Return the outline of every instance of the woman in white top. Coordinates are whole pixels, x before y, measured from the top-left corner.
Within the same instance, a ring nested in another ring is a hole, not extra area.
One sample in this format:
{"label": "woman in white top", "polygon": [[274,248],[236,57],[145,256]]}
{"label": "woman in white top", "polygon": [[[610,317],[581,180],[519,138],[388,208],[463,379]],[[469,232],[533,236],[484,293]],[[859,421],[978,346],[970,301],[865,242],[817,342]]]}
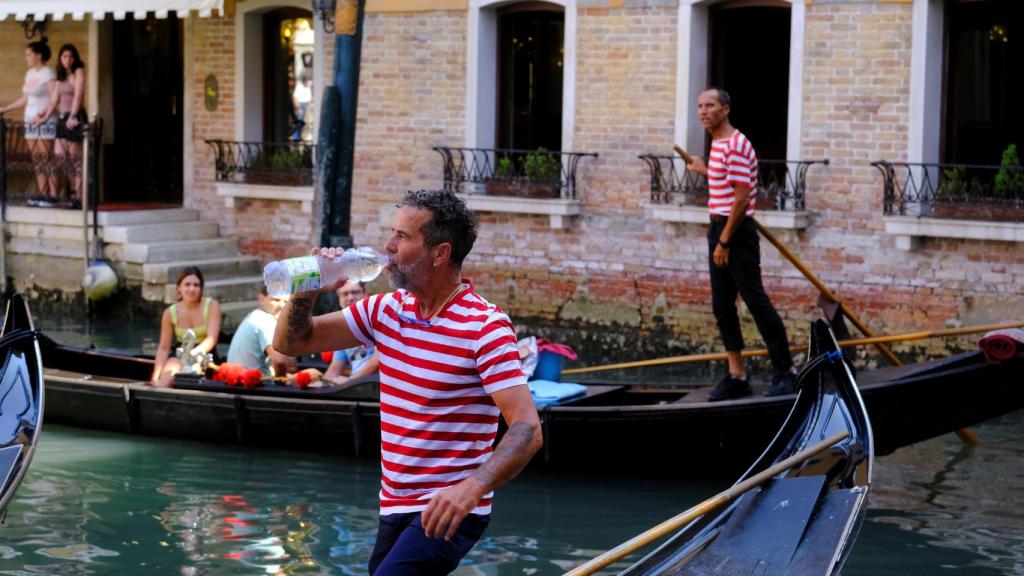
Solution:
{"label": "woman in white top", "polygon": [[54,107],[56,87],[56,76],[54,70],[45,65],[52,55],[45,36],[39,41],[29,43],[25,50],[25,58],[28,69],[26,73],[22,96],[14,102],[0,108],[0,114],[24,107],[24,137],[31,151],[35,168],[37,185],[40,197],[29,201],[29,205],[52,206],[57,202],[57,192],[55,178],[50,177],[50,169],[53,144],[56,134],[56,117]]}

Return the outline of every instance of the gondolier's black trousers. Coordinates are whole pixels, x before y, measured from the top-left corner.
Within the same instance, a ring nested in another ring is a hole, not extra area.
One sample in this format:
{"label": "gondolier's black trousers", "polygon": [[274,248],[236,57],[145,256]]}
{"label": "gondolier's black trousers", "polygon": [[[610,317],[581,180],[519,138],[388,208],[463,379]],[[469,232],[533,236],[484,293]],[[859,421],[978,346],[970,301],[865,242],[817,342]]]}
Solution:
{"label": "gondolier's black trousers", "polygon": [[730,240],[728,267],[720,268],[714,264],[713,255],[725,223],[725,219],[712,217],[708,235],[710,274],[713,310],[726,351],[741,351],[744,345],[736,304],[737,293],[741,296],[751,313],[768,350],[775,374],[780,374],[789,370],[793,365],[784,324],[763,288],[760,264],[759,234],[751,218],[744,218]]}

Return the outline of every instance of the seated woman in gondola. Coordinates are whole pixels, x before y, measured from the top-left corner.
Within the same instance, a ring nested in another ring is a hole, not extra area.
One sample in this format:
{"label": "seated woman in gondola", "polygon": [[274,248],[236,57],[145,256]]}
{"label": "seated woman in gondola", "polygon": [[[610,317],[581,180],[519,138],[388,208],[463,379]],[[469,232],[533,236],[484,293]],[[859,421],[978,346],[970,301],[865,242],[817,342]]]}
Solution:
{"label": "seated woman in gondola", "polygon": [[173,381],[174,375],[182,369],[181,361],[172,355],[172,351],[185,337],[187,331],[191,329],[195,336],[196,344],[192,352],[195,356],[211,352],[215,349],[219,336],[222,320],[219,302],[212,298],[203,298],[204,280],[201,272],[196,266],[187,266],[179,275],[177,282],[178,302],[166,308],[162,315],[160,336],[151,383],[156,386],[169,387]]}

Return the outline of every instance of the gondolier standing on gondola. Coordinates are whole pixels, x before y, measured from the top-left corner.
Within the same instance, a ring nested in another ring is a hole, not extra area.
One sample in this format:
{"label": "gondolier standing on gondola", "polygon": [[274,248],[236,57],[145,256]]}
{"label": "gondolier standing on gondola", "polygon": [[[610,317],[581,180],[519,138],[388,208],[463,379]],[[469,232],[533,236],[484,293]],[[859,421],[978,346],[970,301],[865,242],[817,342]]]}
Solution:
{"label": "gondolier standing on gondola", "polygon": [[[274,337],[274,348],[293,355],[358,346],[376,346],[380,369],[381,459],[382,472],[379,529],[369,564],[370,575],[379,576],[449,573],[480,538],[490,519],[493,490],[518,474],[542,444],[538,415],[520,366],[515,330],[506,314],[476,294],[470,282],[461,277],[461,265],[476,239],[475,218],[460,198],[446,192],[422,191],[409,193],[400,204],[386,249],[391,260],[385,269],[395,291],[363,299],[336,313],[310,317],[316,293],[293,294]],[[499,411],[509,428],[497,446],[492,449],[498,426]],[[341,249],[320,249],[321,256],[334,257]]]}
{"label": "gondolier standing on gondola", "polygon": [[793,392],[795,387],[795,372],[784,325],[763,287],[760,266],[759,234],[752,220],[756,200],[754,194],[758,180],[758,162],[753,146],[743,133],[733,127],[728,119],[731,100],[726,90],[711,87],[700,94],[698,100],[698,119],[712,137],[712,144],[707,163],[695,156],[687,169],[708,177],[710,224],[708,235],[709,263],[713,310],[728,357],[729,374],[720,381],[708,396],[712,402],[748,396],[751,390],[741,355],[744,345],[736,305],[737,293],[743,298],[768,348],[774,374],[766,395],[779,395]]}

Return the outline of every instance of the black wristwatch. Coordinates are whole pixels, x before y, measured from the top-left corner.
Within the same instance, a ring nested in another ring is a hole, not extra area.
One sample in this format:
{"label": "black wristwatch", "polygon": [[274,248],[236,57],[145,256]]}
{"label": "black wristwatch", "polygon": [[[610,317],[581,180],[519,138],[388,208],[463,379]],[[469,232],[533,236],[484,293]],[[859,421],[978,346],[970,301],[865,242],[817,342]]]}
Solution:
{"label": "black wristwatch", "polygon": [[727,250],[730,248],[729,243],[720,241],[719,239],[718,243],[721,247]]}

